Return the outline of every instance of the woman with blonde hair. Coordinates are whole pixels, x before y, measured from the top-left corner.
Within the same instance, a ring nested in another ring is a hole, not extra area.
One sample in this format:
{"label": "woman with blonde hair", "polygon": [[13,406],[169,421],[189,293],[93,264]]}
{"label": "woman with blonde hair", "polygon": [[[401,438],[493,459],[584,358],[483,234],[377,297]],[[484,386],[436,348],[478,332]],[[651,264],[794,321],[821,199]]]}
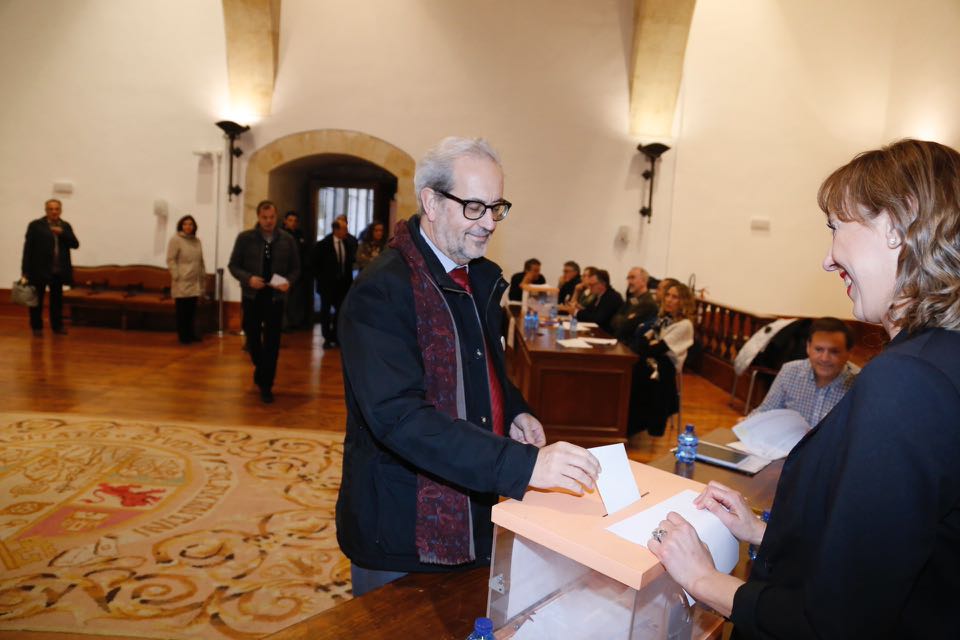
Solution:
{"label": "woman with blonde hair", "polygon": [[955,609],[960,590],[960,153],[934,142],[906,140],[858,156],[825,179],[818,196],[833,238],[822,267],[840,275],[857,319],[882,325],[892,341],[865,367],[846,396],[789,454],[781,474],[768,525],[757,519],[738,492],[712,482],[694,503],[714,513],[739,539],[760,545],[747,582],[717,572],[706,548],[686,520],[671,512],[654,532],[648,546],[678,583],[696,598],[732,619],[737,638],[957,638]]}
{"label": "woman with blonde hair", "polygon": [[668,418],[679,411],[679,400],[677,377],[681,373],[688,350],[694,344],[694,332],[695,300],[689,288],[675,279],[667,278],[659,285],[662,292],[659,316],[654,325],[645,324],[638,327],[627,345],[641,358],[634,366],[628,420],[628,436],[634,436],[645,431],[656,438],[664,434]]}
{"label": "woman with blonde hair", "polygon": [[177,223],[177,232],[168,243],[167,262],[171,277],[171,295],[175,302],[177,330],[180,344],[188,344],[199,340],[194,330],[197,302],[204,291],[205,279],[205,270],[202,252],[202,245],[196,236],[197,224],[192,215],[184,215]]}

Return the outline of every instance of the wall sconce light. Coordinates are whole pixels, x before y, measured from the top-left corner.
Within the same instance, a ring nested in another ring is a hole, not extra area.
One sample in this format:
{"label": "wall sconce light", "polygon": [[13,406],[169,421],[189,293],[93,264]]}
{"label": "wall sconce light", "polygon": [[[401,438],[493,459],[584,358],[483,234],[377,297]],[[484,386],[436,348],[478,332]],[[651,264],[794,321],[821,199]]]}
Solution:
{"label": "wall sconce light", "polygon": [[244,152],[235,146],[235,142],[238,137],[251,128],[234,122],[225,120],[215,123],[224,133],[229,140],[229,167],[228,190],[228,201],[232,201],[232,196],[242,194],[242,187],[233,183],[233,170],[234,158],[239,158]]}
{"label": "wall sconce light", "polygon": [[637,150],[646,156],[650,164],[650,168],[644,171],[642,175],[645,180],[649,181],[648,194],[648,201],[647,205],[641,208],[639,213],[643,217],[647,218],[648,224],[652,221],[652,202],[655,171],[655,164],[662,154],[671,148],[663,143],[653,143],[646,145],[638,144]]}

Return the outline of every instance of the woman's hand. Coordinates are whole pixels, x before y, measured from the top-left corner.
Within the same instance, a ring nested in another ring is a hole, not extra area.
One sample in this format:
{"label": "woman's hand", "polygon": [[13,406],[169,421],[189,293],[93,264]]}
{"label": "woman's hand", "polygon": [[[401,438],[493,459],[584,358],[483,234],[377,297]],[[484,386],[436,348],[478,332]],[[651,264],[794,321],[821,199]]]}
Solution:
{"label": "woman's hand", "polygon": [[659,528],[663,530],[660,541],[652,537],[646,546],[657,557],[678,584],[691,593],[697,581],[717,572],[713,559],[707,546],[702,542],[693,526],[681,516],[674,512],[669,512],[666,520],[661,521]]}
{"label": "woman's hand", "polygon": [[648,549],[658,558],[672,578],[694,598],[712,608],[724,616],[729,617],[732,610],[734,595],[743,582],[737,578],[717,571],[708,548],[700,539],[693,526],[678,514],[670,512],[665,520],[661,521],[659,528],[663,530],[660,542],[652,538],[647,544]]}
{"label": "woman's hand", "polygon": [[756,545],[760,544],[766,529],[766,524],[756,516],[740,493],[716,481],[711,481],[706,488],[694,501],[694,505],[700,509],[705,509],[716,515],[737,539]]}

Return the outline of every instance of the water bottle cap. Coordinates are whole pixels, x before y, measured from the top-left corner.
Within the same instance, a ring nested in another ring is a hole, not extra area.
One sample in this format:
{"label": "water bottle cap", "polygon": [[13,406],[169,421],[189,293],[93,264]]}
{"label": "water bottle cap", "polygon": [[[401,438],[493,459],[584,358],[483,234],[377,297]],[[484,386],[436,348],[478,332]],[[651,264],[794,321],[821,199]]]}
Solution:
{"label": "water bottle cap", "polygon": [[475,621],[474,631],[483,635],[492,633],[493,629],[493,622],[490,618],[482,617],[478,617]]}
{"label": "water bottle cap", "polygon": [[694,425],[692,424],[687,424],[685,428],[685,431],[688,433],[693,433],[694,431]]}

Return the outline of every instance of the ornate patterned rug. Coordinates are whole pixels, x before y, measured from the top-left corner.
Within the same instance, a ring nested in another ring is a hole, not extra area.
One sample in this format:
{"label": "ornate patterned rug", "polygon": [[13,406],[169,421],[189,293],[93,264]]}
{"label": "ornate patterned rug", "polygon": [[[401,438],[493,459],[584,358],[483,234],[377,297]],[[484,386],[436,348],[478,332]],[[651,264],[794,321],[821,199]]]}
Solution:
{"label": "ornate patterned rug", "polygon": [[308,431],[108,420],[69,416],[0,414],[0,630],[62,631],[147,638],[260,638],[350,598],[349,562],[340,554],[335,537],[334,511],[342,458],[342,434]]}

